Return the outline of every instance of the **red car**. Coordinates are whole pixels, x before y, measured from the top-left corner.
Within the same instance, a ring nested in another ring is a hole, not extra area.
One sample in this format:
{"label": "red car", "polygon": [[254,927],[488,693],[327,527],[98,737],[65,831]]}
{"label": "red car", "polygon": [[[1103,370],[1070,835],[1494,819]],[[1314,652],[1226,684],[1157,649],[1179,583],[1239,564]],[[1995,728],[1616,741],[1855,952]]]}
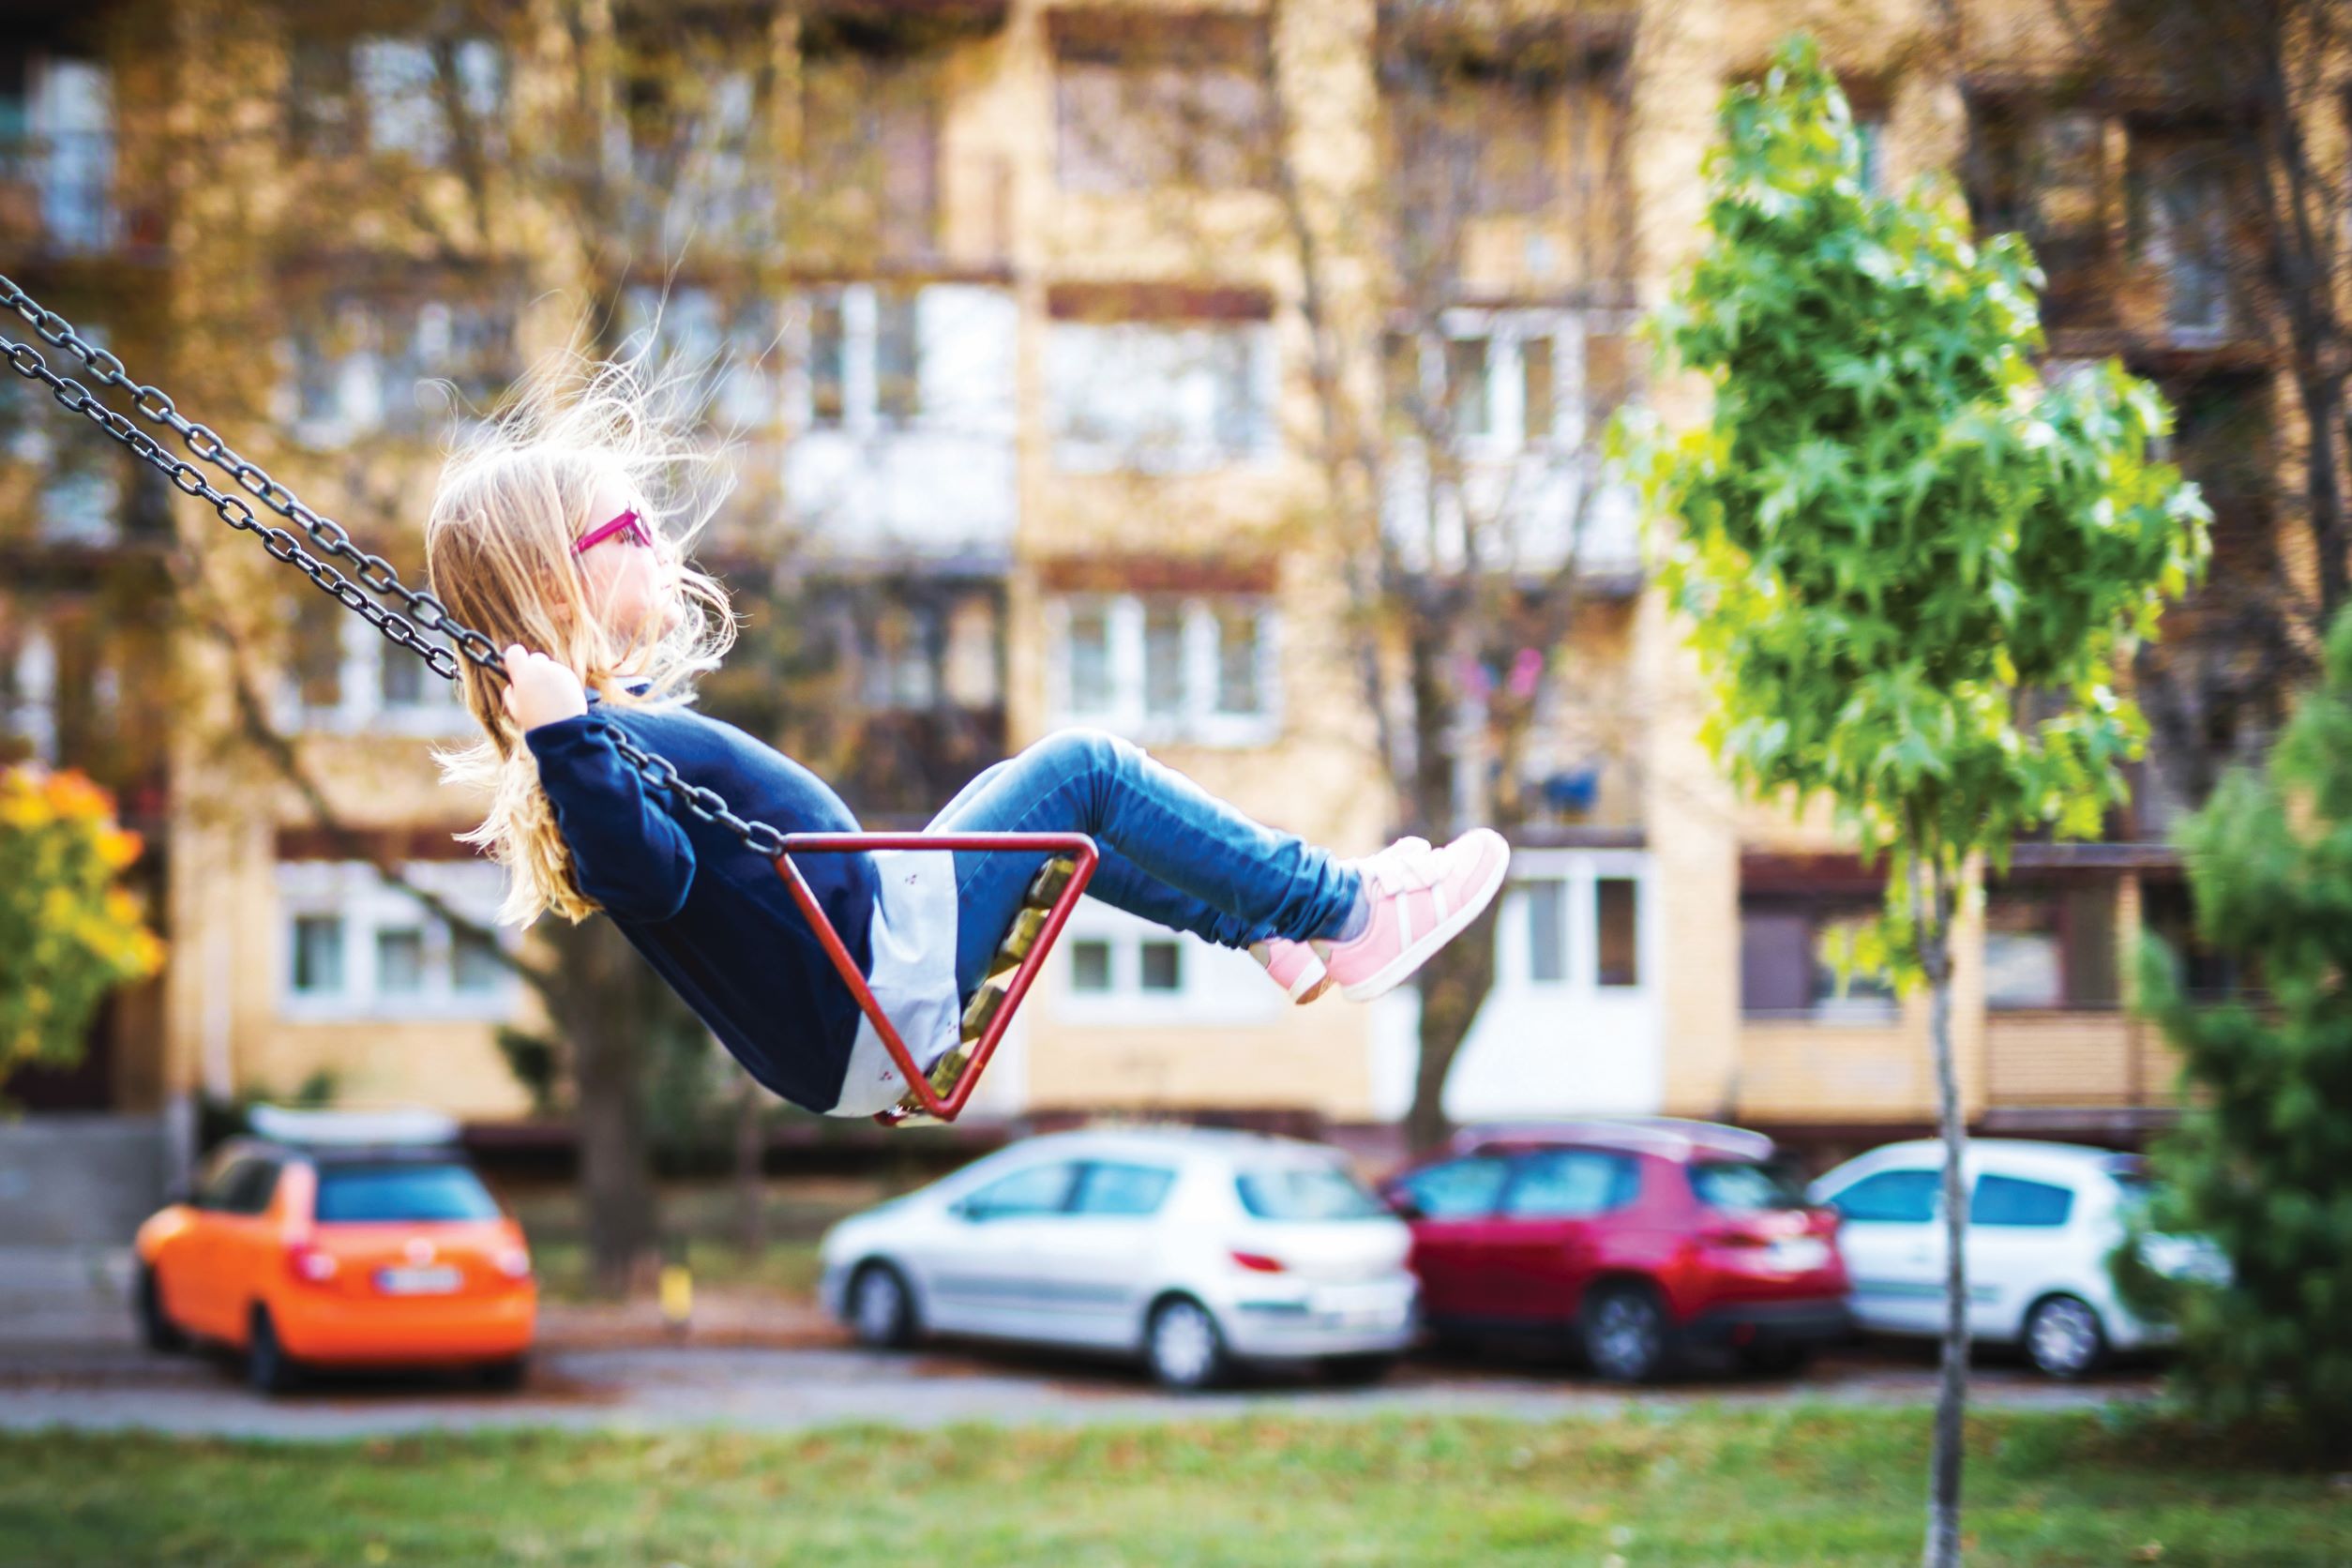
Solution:
{"label": "red car", "polygon": [[1410,1262],[1421,1282],[1423,1319],[1438,1335],[1567,1338],[1603,1377],[1632,1383],[1662,1376],[1683,1350],[1706,1344],[1727,1347],[1756,1370],[1795,1370],[1818,1344],[1846,1335],[1848,1278],[1836,1244],[1837,1214],[1807,1205],[1801,1187],[1773,1163],[1773,1144],[1761,1135],[1704,1123],[1648,1118],[1466,1129],[1445,1158],[1406,1170],[1384,1184],[1382,1195],[1414,1232]]}

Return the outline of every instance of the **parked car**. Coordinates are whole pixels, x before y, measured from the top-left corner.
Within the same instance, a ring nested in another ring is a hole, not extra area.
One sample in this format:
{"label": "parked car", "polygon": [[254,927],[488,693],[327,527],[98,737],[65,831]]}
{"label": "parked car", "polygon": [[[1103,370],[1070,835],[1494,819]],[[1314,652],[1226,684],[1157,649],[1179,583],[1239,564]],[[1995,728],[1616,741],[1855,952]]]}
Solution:
{"label": "parked car", "polygon": [[[2111,1353],[2167,1343],[2172,1331],[2141,1320],[2119,1300],[2109,1274],[2108,1259],[2125,1235],[2128,1214],[2146,1191],[2145,1163],[2139,1157],[2097,1148],[2030,1140],[1972,1138],[1967,1143],[1964,1174],[1971,1184],[1966,1242],[1969,1333],[1976,1341],[2021,1345],[2035,1366],[2056,1378],[2078,1378],[2097,1368]],[[1939,1335],[1943,1329],[1947,1245],[1941,1194],[1945,1157],[1940,1140],[1890,1144],[1839,1166],[1812,1184],[1811,1196],[1840,1212],[1856,1321],[1866,1330],[1896,1335]],[[2225,1267],[2210,1244],[2189,1238],[2160,1238],[2148,1249],[2149,1264],[2170,1274],[2197,1274]]]}
{"label": "parked car", "polygon": [[250,1383],[264,1393],[282,1393],[310,1366],[471,1364],[496,1386],[520,1381],[535,1332],[537,1291],[520,1227],[490,1196],[454,1142],[454,1125],[436,1114],[305,1112],[258,1108],[250,1114],[256,1135],[233,1138],[212,1155],[192,1196],[152,1215],[136,1232],[135,1313],[147,1345],[168,1350],[201,1339],[245,1351]]}
{"label": "parked car", "polygon": [[1026,1139],[914,1193],[837,1224],[822,1242],[823,1300],[865,1345],[895,1348],[932,1333],[1053,1345],[1140,1357],[1161,1385],[1190,1390],[1216,1383],[1240,1363],[1312,1360],[1349,1379],[1376,1380],[1410,1342],[1414,1325],[1415,1281],[1404,1265],[1410,1236],[1331,1150],[1306,1143],[1232,1132],[1168,1127],[1084,1130]]}
{"label": "parked car", "polygon": [[1580,1349],[1595,1371],[1613,1380],[1638,1382],[1665,1374],[1682,1352],[1704,1344],[1728,1348],[1758,1370],[1795,1370],[1817,1346],[1847,1334],[1846,1277],[1832,1214],[1812,1208],[1775,1161],[1772,1142],[1758,1133],[1659,1117],[1465,1129],[1445,1157],[1406,1171],[1383,1184],[1383,1196],[1413,1229],[1412,1267],[1422,1282],[1424,1319],[1440,1335],[1530,1337]]}

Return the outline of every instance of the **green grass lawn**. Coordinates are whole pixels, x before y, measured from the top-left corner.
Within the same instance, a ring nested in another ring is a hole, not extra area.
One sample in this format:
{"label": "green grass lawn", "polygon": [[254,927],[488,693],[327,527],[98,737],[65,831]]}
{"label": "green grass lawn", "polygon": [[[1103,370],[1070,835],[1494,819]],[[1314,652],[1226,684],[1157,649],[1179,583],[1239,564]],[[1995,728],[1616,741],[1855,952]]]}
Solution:
{"label": "green grass lawn", "polygon": [[[234,1564],[235,1568],[399,1564],[723,1565],[915,1563],[1096,1564],[1886,1564],[1917,1559],[1927,1413],[1805,1408],[1728,1410],[1700,1405],[1656,1415],[1542,1423],[1419,1417],[1349,1422],[1274,1417],[1144,1427],[899,1432],[860,1428],[786,1438],[709,1431],[655,1436],[486,1435],[297,1445],[54,1434],[0,1437],[0,1559],[12,1565]],[[2150,1417],[2001,1413],[1972,1421],[1968,1523],[1971,1564],[2310,1564],[2352,1562],[2352,1483],[2324,1471],[2269,1467]]]}

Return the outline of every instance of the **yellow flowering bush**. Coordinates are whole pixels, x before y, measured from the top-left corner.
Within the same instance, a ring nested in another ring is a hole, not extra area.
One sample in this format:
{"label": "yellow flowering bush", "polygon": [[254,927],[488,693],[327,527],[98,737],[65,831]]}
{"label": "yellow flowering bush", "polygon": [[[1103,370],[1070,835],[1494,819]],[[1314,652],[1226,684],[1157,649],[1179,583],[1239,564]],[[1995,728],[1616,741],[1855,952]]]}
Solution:
{"label": "yellow flowering bush", "polygon": [[140,837],[117,826],[111,796],[80,773],[18,766],[0,771],[0,1082],[21,1064],[36,1061],[69,1064],[79,1059],[92,1014],[113,986],[155,974],[163,960],[163,943],[145,926],[138,900],[115,880],[143,852]]}

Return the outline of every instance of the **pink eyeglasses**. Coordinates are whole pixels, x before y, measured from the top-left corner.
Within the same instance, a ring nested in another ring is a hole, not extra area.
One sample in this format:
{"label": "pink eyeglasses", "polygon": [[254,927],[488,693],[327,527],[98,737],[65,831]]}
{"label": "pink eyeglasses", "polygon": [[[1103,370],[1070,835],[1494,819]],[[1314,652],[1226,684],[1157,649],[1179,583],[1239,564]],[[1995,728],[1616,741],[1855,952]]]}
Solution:
{"label": "pink eyeglasses", "polygon": [[640,547],[650,548],[654,541],[641,522],[638,511],[631,509],[622,513],[579,538],[573,548],[573,553],[580,554],[616,535],[626,543]]}

